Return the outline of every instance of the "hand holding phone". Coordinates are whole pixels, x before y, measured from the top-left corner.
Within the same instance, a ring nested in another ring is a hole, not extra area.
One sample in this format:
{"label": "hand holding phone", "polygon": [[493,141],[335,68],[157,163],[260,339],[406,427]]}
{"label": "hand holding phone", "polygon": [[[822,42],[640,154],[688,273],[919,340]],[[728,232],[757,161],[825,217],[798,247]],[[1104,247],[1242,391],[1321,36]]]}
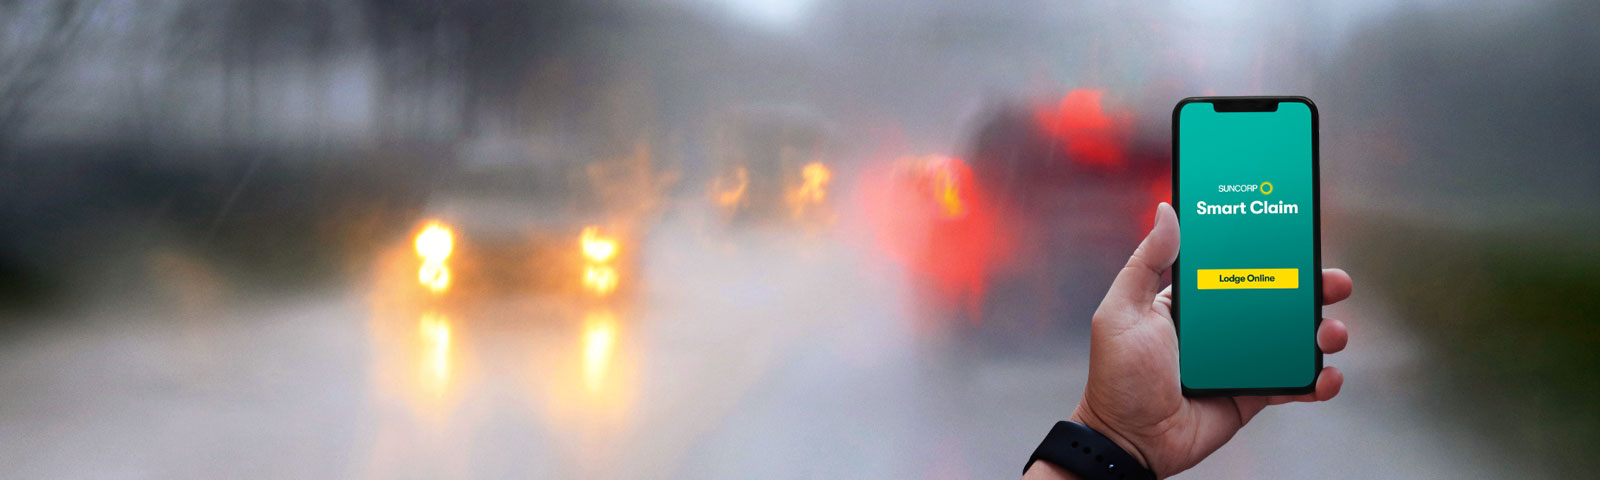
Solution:
{"label": "hand holding phone", "polygon": [[[1324,367],[1311,393],[1295,395],[1193,398],[1184,396],[1179,388],[1178,341],[1171,315],[1171,289],[1161,289],[1161,276],[1171,268],[1178,255],[1180,235],[1177,215],[1169,204],[1161,204],[1157,209],[1155,225],[1117,277],[1094,316],[1091,328],[1090,373],[1083,397],[1070,418],[1110,438],[1162,478],[1189,469],[1229,440],[1244,424],[1268,405],[1329,400],[1339,392],[1344,377],[1335,367]],[[1343,270],[1331,269],[1319,273],[1323,304],[1333,304],[1350,296],[1353,281]],[[1314,339],[1324,353],[1333,354],[1345,348],[1349,332],[1341,321],[1327,318],[1321,322]],[[1049,469],[1035,469],[1039,475],[1048,475]]]}

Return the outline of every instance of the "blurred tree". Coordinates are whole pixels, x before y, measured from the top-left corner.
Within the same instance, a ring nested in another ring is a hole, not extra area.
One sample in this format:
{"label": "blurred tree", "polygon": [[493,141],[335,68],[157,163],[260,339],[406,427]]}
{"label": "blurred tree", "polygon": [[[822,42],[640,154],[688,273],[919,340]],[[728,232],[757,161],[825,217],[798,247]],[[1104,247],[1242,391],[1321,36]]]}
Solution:
{"label": "blurred tree", "polygon": [[577,3],[568,0],[529,2],[498,0],[474,0],[451,2],[416,0],[364,0],[363,7],[367,33],[377,53],[382,82],[377,103],[384,132],[428,130],[426,123],[435,118],[449,118],[449,127],[468,133],[497,118],[514,117],[516,113],[505,100],[513,97],[538,67],[572,46],[576,31],[587,17]]}
{"label": "blurred tree", "polygon": [[35,95],[56,77],[67,62],[77,41],[85,30],[85,26],[103,2],[92,0],[38,1],[10,0],[0,3],[0,29],[8,33],[0,36],[0,80],[0,152],[8,151],[13,144],[21,128],[28,120]]}

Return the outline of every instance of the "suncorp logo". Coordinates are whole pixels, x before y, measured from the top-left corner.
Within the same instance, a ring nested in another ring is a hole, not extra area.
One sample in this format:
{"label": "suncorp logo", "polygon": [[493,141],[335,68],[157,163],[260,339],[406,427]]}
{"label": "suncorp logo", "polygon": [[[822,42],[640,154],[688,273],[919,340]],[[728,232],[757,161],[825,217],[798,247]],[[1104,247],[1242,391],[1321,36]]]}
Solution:
{"label": "suncorp logo", "polygon": [[[1286,203],[1280,200],[1274,204],[1266,200],[1259,200],[1247,201],[1240,199],[1236,199],[1221,203],[1201,201],[1196,203],[1196,213],[1200,215],[1276,214],[1298,214],[1298,204]],[[1265,181],[1259,184],[1224,184],[1218,186],[1218,193],[1253,193],[1258,192],[1265,196],[1273,193],[1274,187],[1271,182]]]}
{"label": "suncorp logo", "polygon": [[1269,182],[1263,182],[1260,184],[1246,184],[1218,185],[1218,193],[1248,193],[1259,192],[1264,195],[1270,195],[1273,191],[1273,185]]}

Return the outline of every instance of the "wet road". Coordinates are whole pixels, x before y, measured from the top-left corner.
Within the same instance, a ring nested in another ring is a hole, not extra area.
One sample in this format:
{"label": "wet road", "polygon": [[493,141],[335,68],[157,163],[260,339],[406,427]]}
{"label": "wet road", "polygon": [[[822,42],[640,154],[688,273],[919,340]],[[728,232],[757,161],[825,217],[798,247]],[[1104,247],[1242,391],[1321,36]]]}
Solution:
{"label": "wet road", "polygon": [[[843,234],[803,238],[756,231],[725,235],[706,216],[682,213],[667,216],[647,239],[637,301],[625,307],[567,302],[546,296],[489,298],[441,309],[388,294],[383,278],[340,291],[255,301],[216,293],[205,275],[173,267],[174,293],[34,319],[45,326],[7,340],[0,352],[0,461],[14,477],[523,478],[1002,478],[1012,477],[1051,421],[1066,417],[1080,392],[1088,360],[1081,340],[1065,339],[1058,348],[1001,349],[922,324],[898,270],[880,266]],[[1355,339],[1348,351],[1328,360],[1346,371],[1345,393],[1331,404],[1278,407],[1258,417],[1240,436],[1186,478],[1469,478],[1528,472],[1480,439],[1464,435],[1435,418],[1407,382],[1426,374],[1412,336],[1385,321],[1382,296],[1362,291],[1357,300],[1327,312],[1350,321]]]}

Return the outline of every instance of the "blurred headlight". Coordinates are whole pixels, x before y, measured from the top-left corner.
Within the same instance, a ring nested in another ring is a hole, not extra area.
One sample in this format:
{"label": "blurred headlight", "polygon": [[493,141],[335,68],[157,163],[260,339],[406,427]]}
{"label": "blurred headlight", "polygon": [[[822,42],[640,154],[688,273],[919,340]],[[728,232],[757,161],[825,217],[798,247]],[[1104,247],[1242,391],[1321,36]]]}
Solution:
{"label": "blurred headlight", "polygon": [[432,222],[417,235],[415,242],[416,251],[422,259],[422,264],[419,269],[418,274],[419,283],[436,293],[441,292],[448,288],[450,280],[449,270],[445,263],[453,248],[453,234],[450,229],[437,222]]}
{"label": "blurred headlight", "polygon": [[598,227],[585,227],[582,232],[580,239],[582,253],[590,261],[600,263],[607,262],[616,255],[618,248],[617,242],[613,239],[599,235]]}

